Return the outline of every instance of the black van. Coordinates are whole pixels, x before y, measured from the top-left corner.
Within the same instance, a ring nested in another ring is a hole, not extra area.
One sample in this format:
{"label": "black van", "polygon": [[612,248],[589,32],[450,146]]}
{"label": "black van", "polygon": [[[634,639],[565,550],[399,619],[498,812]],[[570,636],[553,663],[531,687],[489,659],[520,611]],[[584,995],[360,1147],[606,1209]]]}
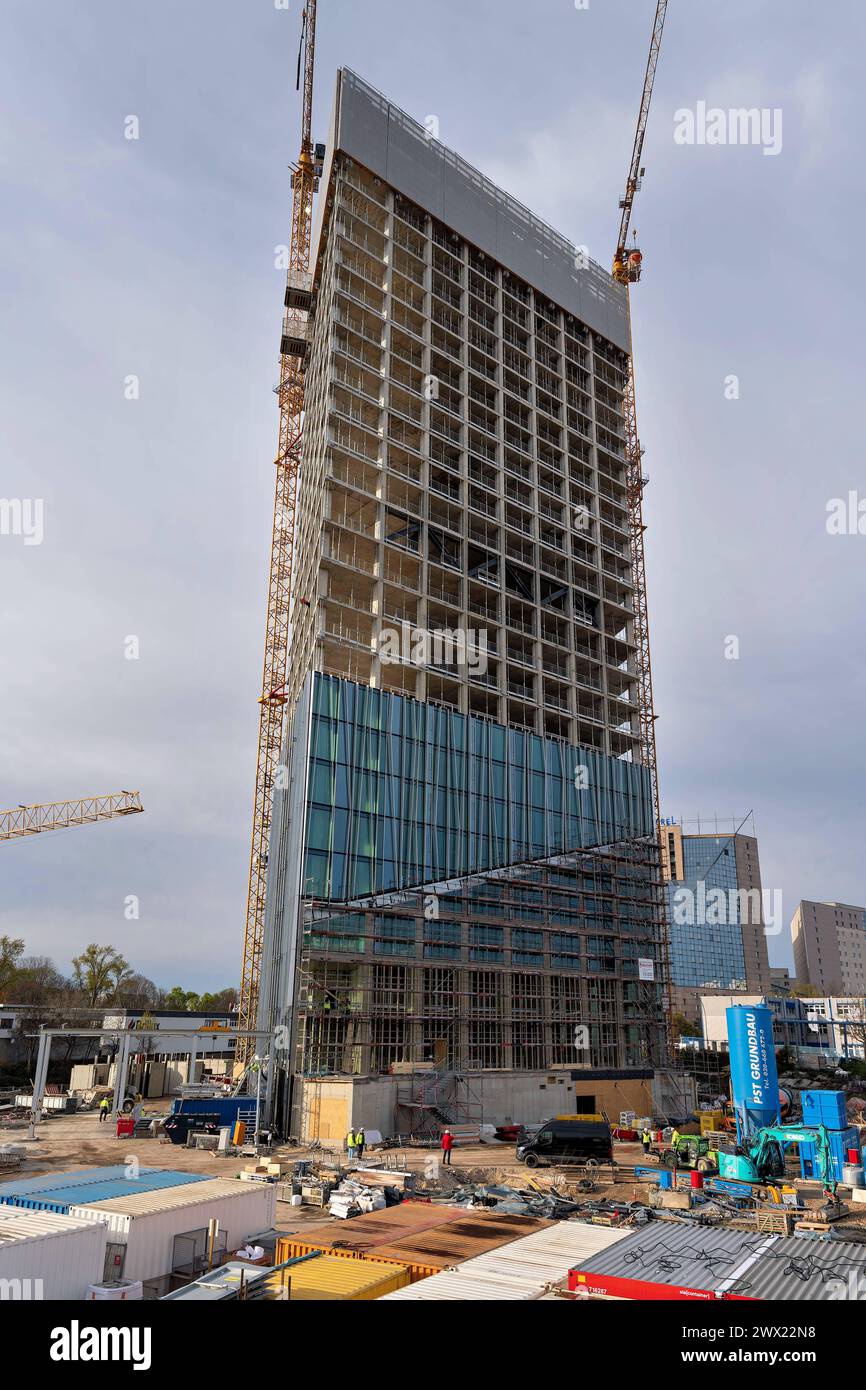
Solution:
{"label": "black van", "polygon": [[593,1159],[600,1163],[613,1162],[612,1142],[609,1124],[603,1121],[551,1119],[532,1131],[522,1131],[517,1143],[515,1156],[528,1167],[533,1168],[546,1164],[572,1161],[577,1162]]}

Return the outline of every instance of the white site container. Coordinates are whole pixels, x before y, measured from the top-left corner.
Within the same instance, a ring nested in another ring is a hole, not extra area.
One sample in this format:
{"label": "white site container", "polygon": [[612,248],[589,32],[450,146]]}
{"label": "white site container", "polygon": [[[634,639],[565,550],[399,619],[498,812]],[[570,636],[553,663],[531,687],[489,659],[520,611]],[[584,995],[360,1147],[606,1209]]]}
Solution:
{"label": "white site container", "polygon": [[89,1285],[103,1278],[107,1224],[47,1211],[36,1211],[3,1205],[0,1209],[0,1297],[8,1297],[53,1300],[84,1300]]}
{"label": "white site container", "polygon": [[171,1272],[175,1235],[207,1227],[210,1220],[217,1219],[229,1252],[243,1244],[250,1235],[273,1227],[276,1207],[276,1185],[246,1183],[230,1179],[213,1179],[136,1195],[114,1198],[86,1206],[71,1206],[70,1214],[86,1220],[108,1222],[108,1243],[124,1244],[126,1248],[123,1264],[117,1273],[127,1279],[155,1280]]}
{"label": "white site container", "polygon": [[382,1296],[378,1301],[400,1300],[411,1301],[534,1301],[539,1295],[523,1284],[491,1276],[472,1277],[462,1274],[459,1268],[433,1275]]}
{"label": "white site container", "polygon": [[572,1221],[563,1221],[552,1227],[545,1228],[464,1262],[454,1269],[427,1278],[384,1296],[380,1301],[392,1299],[427,1301],[500,1299],[505,1300],[538,1300],[548,1287],[563,1280],[571,1267],[590,1255],[607,1248],[633,1232]]}

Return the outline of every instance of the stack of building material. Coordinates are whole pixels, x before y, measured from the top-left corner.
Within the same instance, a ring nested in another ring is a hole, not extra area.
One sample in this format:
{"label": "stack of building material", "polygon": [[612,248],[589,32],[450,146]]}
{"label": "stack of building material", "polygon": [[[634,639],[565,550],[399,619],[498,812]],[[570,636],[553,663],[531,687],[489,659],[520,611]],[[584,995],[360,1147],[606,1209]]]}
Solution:
{"label": "stack of building material", "polygon": [[575,1261],[604,1250],[627,1238],[627,1232],[569,1220],[540,1230],[462,1263],[454,1270],[435,1275],[387,1297],[430,1301],[443,1300],[513,1299],[536,1300],[551,1286],[565,1280]]}
{"label": "stack of building material", "polygon": [[93,1223],[55,1212],[30,1210],[4,1204],[0,1209],[0,1282],[6,1297],[28,1300],[84,1300],[88,1286],[103,1279],[107,1226],[101,1223]]}
{"label": "stack of building material", "polygon": [[67,1213],[72,1206],[87,1205],[116,1197],[181,1187],[206,1181],[205,1175],[187,1173],[176,1170],[142,1167],[132,1173],[128,1165],[110,1165],[105,1167],[42,1175],[0,1183],[0,1203],[29,1209]]}
{"label": "stack of building material", "polygon": [[331,1193],[328,1206],[330,1215],[341,1219],[385,1209],[387,1204],[382,1190],[375,1187],[370,1188],[347,1177]]}
{"label": "stack of building material", "polygon": [[399,1191],[408,1191],[414,1188],[416,1176],[413,1172],[389,1169],[352,1168],[351,1175],[354,1180],[365,1185],[383,1187],[393,1187]]}

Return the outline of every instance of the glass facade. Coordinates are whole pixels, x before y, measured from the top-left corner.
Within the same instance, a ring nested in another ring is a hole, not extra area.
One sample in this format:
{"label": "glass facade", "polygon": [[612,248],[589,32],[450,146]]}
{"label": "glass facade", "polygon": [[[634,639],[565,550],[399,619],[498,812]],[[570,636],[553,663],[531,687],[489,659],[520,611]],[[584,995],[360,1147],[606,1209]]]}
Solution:
{"label": "glass facade", "polygon": [[671,981],[674,986],[746,989],[746,975],[734,839],[729,836],[682,836],[683,880],[669,882],[670,960]]}
{"label": "glass facade", "polygon": [[320,899],[345,900],[443,880],[652,833],[652,817],[648,775],[643,767],[481,719],[332,677],[315,674],[310,748],[305,875],[306,894]]}
{"label": "glass facade", "polygon": [[[306,776],[293,777],[277,795],[268,961],[281,961],[283,983],[265,981],[277,1017],[287,990],[294,990],[297,1072],[310,1077],[380,1075],[414,1062],[447,1070],[646,1066],[664,1056],[660,1004],[664,963],[659,912],[660,872],[648,780],[641,766],[323,674],[310,674],[285,758],[303,760]],[[575,767],[587,769],[586,786],[575,786]],[[653,981],[641,976],[641,962],[652,962]]]}

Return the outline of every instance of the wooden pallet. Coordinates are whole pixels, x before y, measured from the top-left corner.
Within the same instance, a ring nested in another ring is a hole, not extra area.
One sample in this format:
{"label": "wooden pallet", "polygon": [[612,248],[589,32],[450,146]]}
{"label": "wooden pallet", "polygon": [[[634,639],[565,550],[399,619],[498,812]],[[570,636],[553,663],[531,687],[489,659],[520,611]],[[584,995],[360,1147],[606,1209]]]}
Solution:
{"label": "wooden pallet", "polygon": [[792,1235],[796,1219],[796,1212],[776,1206],[772,1209],[757,1207],[754,1213],[754,1220],[757,1231],[764,1234],[779,1234],[785,1236]]}

